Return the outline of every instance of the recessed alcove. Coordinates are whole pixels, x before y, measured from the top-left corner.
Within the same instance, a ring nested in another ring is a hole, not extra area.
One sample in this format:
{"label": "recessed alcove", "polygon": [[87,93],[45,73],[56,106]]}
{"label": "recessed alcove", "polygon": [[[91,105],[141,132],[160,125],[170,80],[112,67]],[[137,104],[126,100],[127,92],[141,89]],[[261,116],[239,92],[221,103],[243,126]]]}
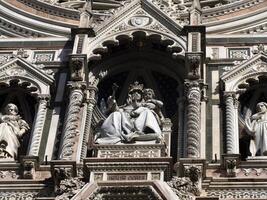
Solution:
{"label": "recessed alcove", "polygon": [[0,107],[2,115],[4,113],[4,109],[7,104],[11,103],[15,104],[18,108],[18,113],[21,117],[22,119],[26,121],[30,128],[20,139],[21,145],[18,150],[18,153],[17,158],[20,158],[19,157],[27,154],[27,150],[29,145],[29,141],[31,136],[31,131],[33,127],[33,123],[36,111],[36,107],[37,101],[35,97],[31,95],[29,91],[22,87],[15,86],[17,85],[15,84],[11,84],[10,87],[4,87],[3,85],[1,86],[0,95]]}
{"label": "recessed alcove", "polygon": [[[184,110],[180,108],[180,114],[177,101],[183,97],[184,93],[183,83],[185,78],[186,72],[184,60],[182,55],[178,56],[173,56],[174,52],[178,54],[183,51],[181,47],[173,46],[174,42],[168,39],[164,39],[159,35],[147,35],[143,32],[135,32],[130,37],[127,35],[121,35],[116,37],[116,40],[110,40],[103,42],[102,47],[97,48],[92,52],[96,55],[99,55],[100,60],[91,60],[89,64],[91,72],[96,75],[102,73],[106,74],[105,75],[98,85],[97,105],[104,115],[103,107],[106,107],[106,103],[109,96],[112,95],[112,84],[116,83],[119,87],[115,94],[118,105],[123,105],[127,97],[129,85],[134,83],[136,81],[144,85],[144,88],[152,88],[155,93],[156,99],[161,100],[164,104],[162,111],[164,116],[165,117],[170,119],[172,123],[171,144],[171,154],[175,161],[177,157],[178,139],[178,132],[182,134],[183,125],[178,126],[179,116],[181,121],[183,120]],[[181,144],[180,146],[181,150],[183,148]]]}

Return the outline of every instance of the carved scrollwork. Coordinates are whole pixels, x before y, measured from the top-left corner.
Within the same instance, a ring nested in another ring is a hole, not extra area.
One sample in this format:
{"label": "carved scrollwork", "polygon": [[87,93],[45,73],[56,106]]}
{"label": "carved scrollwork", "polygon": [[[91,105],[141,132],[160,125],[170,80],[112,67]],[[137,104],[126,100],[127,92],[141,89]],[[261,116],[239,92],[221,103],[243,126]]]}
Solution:
{"label": "carved scrollwork", "polygon": [[55,182],[56,186],[55,191],[56,196],[56,200],[68,200],[72,198],[75,194],[79,192],[79,191],[85,184],[81,179],[77,177],[73,177],[72,170],[71,168],[56,168],[55,170],[54,177],[56,181]]}
{"label": "carved scrollwork", "polygon": [[79,135],[79,126],[78,124],[80,119],[80,115],[81,108],[84,98],[84,92],[82,89],[84,84],[82,83],[73,82],[71,85],[71,89],[69,97],[69,102],[66,114],[65,122],[64,123],[63,132],[62,143],[60,151],[60,158],[64,160],[70,160],[72,159],[72,155],[74,151],[74,146],[75,142],[74,140],[77,135]]}
{"label": "carved scrollwork", "polygon": [[167,183],[175,193],[180,199],[194,199],[195,194],[194,194],[197,189],[195,185],[193,184],[192,183],[188,177],[173,177],[171,181],[167,182]]}

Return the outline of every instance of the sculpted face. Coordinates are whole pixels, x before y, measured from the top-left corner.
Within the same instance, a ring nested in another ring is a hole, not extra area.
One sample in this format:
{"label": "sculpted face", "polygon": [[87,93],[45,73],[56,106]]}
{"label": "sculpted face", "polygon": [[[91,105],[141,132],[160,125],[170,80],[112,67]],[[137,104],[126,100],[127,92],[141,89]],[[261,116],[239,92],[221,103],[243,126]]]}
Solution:
{"label": "sculpted face", "polygon": [[144,95],[144,100],[154,99],[152,98],[154,98],[154,94],[152,90],[145,90]]}
{"label": "sculpted face", "polygon": [[133,91],[131,94],[133,100],[140,101],[142,100],[142,94],[138,91]]}
{"label": "sculpted face", "polygon": [[17,115],[18,113],[18,109],[16,105],[12,104],[8,104],[5,109],[6,114],[11,115]]}
{"label": "sculpted face", "polygon": [[257,104],[257,111],[260,112],[266,112],[267,110],[266,104],[265,104],[262,102],[261,102]]}

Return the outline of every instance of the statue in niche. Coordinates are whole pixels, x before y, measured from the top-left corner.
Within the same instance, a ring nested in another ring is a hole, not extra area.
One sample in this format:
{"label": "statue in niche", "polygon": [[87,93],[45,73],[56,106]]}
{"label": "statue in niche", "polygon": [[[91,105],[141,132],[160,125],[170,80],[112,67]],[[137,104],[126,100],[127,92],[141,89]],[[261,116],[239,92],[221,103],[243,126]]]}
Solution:
{"label": "statue in niche", "polygon": [[113,94],[108,99],[107,104],[107,111],[109,115],[104,121],[100,128],[100,131],[96,135],[95,143],[102,144],[132,143],[136,141],[151,141],[155,140],[158,144],[162,139],[162,132],[160,127],[162,122],[164,118],[161,111],[163,104],[161,101],[154,99],[154,91],[151,89],[143,89],[143,85],[136,82],[130,85],[125,105],[118,106],[115,98],[115,93],[118,86],[113,85]]}
{"label": "statue in niche", "polygon": [[16,159],[18,148],[20,147],[20,143],[19,138],[29,130],[29,126],[21,117],[18,113],[18,109],[16,105],[11,103],[8,103],[4,110],[4,115],[1,116],[0,121],[0,158],[5,158]]}
{"label": "statue in niche", "polygon": [[250,143],[250,151],[253,157],[254,156],[267,156],[267,103],[263,102],[259,102],[256,107],[256,113],[246,120],[246,127],[249,133],[252,137],[252,139]]}

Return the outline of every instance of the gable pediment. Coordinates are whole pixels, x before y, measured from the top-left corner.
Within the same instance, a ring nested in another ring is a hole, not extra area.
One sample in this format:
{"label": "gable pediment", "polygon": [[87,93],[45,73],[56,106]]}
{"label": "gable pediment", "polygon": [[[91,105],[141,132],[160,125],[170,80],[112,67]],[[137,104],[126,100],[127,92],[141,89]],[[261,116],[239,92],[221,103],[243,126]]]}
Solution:
{"label": "gable pediment", "polygon": [[236,90],[238,85],[243,84],[247,84],[246,81],[247,80],[252,78],[256,79],[260,76],[266,75],[267,73],[267,54],[266,54],[262,52],[255,56],[233,67],[221,77],[221,79],[225,84],[225,90],[228,91],[232,91]]}
{"label": "gable pediment", "polygon": [[179,19],[175,20],[171,17],[170,13],[167,13],[167,9],[160,9],[164,4],[160,5],[150,1],[146,0],[135,0],[126,4],[114,11],[114,14],[105,22],[99,26],[96,31],[99,36],[103,34],[108,35],[119,31],[123,31],[133,29],[143,28],[157,31],[162,32],[179,34],[183,26],[182,22],[179,22]]}
{"label": "gable pediment", "polygon": [[11,80],[17,80],[22,83],[28,82],[30,87],[31,86],[35,86],[40,94],[48,94],[49,92],[49,86],[53,84],[54,80],[54,79],[51,74],[48,73],[41,67],[36,66],[29,63],[22,58],[18,57],[15,58],[0,66],[0,82],[4,83],[9,86]]}

